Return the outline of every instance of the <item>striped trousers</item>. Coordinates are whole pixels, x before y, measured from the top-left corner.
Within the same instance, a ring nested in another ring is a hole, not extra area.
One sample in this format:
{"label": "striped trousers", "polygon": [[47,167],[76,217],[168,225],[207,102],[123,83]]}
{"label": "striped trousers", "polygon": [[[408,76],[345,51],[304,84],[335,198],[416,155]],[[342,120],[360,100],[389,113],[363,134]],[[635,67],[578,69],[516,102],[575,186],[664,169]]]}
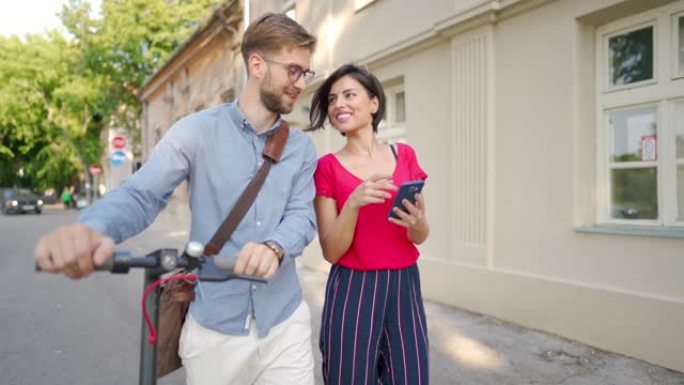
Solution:
{"label": "striped trousers", "polygon": [[427,327],[420,287],[419,269],[415,264],[404,269],[394,270],[360,271],[333,265],[327,282],[320,334],[320,348],[322,355],[323,378],[326,385],[429,385],[429,352]]}

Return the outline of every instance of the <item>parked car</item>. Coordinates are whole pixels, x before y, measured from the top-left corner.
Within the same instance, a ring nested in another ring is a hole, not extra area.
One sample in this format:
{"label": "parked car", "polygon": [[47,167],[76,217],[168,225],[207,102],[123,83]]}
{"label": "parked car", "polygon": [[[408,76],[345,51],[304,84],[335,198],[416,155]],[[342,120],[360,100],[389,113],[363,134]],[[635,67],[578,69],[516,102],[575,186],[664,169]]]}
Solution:
{"label": "parked car", "polygon": [[31,212],[38,214],[42,213],[43,202],[39,197],[28,189],[20,188],[8,189],[3,191],[2,210],[3,214],[17,214]]}
{"label": "parked car", "polygon": [[76,209],[82,209],[88,207],[89,205],[90,204],[85,192],[81,191],[74,196],[75,205]]}
{"label": "parked car", "polygon": [[44,203],[44,205],[50,205],[54,204],[61,203],[59,200],[60,197],[57,195],[53,189],[44,192],[40,198]]}
{"label": "parked car", "polygon": [[10,187],[3,187],[1,188],[0,189],[0,206],[4,206],[4,201],[12,196],[12,188]]}

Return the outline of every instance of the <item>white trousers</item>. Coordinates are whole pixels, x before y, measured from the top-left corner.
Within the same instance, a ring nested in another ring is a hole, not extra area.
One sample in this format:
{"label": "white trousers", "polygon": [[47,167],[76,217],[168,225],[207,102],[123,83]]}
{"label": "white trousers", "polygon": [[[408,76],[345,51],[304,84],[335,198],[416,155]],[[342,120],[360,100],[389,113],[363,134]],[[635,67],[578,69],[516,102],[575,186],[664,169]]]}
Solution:
{"label": "white trousers", "polygon": [[303,300],[291,317],[272,328],[267,337],[261,339],[257,336],[255,322],[251,322],[249,336],[227,335],[202,327],[188,314],[181,334],[179,350],[187,375],[187,385],[314,385],[314,365],[311,341],[311,314],[308,306]]}

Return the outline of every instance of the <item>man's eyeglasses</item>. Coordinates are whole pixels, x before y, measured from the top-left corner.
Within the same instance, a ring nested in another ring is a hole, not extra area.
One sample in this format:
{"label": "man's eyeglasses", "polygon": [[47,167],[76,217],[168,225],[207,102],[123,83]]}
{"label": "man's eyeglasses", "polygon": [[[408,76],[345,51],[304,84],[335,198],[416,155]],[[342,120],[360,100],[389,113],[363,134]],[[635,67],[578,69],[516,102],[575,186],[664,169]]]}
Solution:
{"label": "man's eyeglasses", "polygon": [[315,75],[315,72],[310,70],[305,70],[300,66],[296,64],[292,64],[284,63],[277,61],[265,58],[263,58],[266,62],[283,66],[287,71],[290,82],[296,83],[300,78],[304,78],[305,83],[309,84]]}

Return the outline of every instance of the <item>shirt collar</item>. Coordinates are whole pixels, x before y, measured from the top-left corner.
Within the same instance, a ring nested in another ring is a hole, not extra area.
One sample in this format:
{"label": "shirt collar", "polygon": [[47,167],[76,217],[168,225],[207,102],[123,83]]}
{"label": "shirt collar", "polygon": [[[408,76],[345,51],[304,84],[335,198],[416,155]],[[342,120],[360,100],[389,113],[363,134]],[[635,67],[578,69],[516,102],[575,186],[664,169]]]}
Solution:
{"label": "shirt collar", "polygon": [[[256,131],[246,119],[243,114],[239,107],[238,103],[239,99],[236,99],[233,103],[229,104],[228,108],[231,121],[237,126],[246,131],[252,134],[256,134]],[[278,114],[276,120],[272,126],[262,134],[259,134],[259,136],[265,135],[268,136],[278,128],[282,120],[282,115]]]}

